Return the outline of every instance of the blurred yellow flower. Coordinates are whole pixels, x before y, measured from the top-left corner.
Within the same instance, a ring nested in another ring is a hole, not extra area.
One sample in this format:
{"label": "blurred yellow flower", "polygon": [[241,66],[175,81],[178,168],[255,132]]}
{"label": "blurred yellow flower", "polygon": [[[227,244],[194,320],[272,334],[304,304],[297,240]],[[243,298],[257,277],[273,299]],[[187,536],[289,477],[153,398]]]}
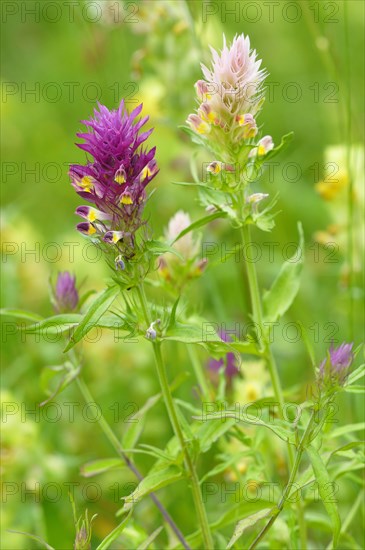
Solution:
{"label": "blurred yellow flower", "polygon": [[326,200],[332,200],[336,198],[341,192],[344,189],[348,186],[348,180],[349,182],[347,171],[342,169],[337,172],[335,176],[326,176],[325,179],[321,181],[316,184],[315,188],[322,198]]}
{"label": "blurred yellow flower", "polygon": [[244,374],[244,378],[242,379],[237,377],[234,381],[233,393],[234,401],[242,404],[243,405],[254,402],[261,398],[266,397],[269,380],[269,376],[264,361],[259,360],[257,361],[249,361],[244,363],[242,370]]}

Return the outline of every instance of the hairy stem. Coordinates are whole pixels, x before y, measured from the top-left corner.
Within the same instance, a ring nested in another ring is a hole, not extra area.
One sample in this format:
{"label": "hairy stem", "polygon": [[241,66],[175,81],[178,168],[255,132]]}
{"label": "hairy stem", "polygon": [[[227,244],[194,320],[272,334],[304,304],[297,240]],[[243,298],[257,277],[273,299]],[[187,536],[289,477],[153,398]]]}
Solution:
{"label": "hairy stem", "polygon": [[[116,452],[123,460],[127,466],[134,474],[139,481],[143,480],[143,476],[125,453],[119,441],[103,415],[102,413],[97,421],[104,434]],[[160,501],[154,493],[150,493],[150,497],[181,543],[186,550],[190,550],[190,547],[186,541],[182,533]],[[79,377],[77,377],[77,384],[84,398],[87,403],[95,402],[86,383]]]}
{"label": "hairy stem", "polygon": [[[208,550],[214,548],[206,511],[203,502],[198,478],[195,467],[186,444],[181,426],[178,418],[178,414],[173,400],[168,381],[166,370],[161,351],[161,342],[152,342],[154,351],[156,367],[163,397],[170,421],[174,432],[179,442],[184,458],[185,464],[189,474],[194,502],[197,515],[201,528],[205,549]],[[136,288],[147,325],[149,326],[151,322],[148,305],[143,286],[141,285]]]}

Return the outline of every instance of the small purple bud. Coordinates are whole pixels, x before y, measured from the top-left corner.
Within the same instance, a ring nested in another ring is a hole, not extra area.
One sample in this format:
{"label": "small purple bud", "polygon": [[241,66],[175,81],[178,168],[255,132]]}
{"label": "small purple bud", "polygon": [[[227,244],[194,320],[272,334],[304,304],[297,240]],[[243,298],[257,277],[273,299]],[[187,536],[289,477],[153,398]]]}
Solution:
{"label": "small purple bud", "polygon": [[125,264],[121,255],[120,255],[115,258],[115,266],[116,270],[125,270]]}
{"label": "small purple bud", "polygon": [[54,293],[55,310],[59,313],[63,313],[75,311],[78,305],[79,300],[79,296],[76,287],[76,278],[72,276],[69,272],[65,271],[66,272],[59,273],[58,276],[55,288]]}
{"label": "small purple bud", "polygon": [[323,360],[319,367],[319,380],[322,386],[340,385],[344,384],[349,368],[353,362],[354,356],[352,352],[353,343],[344,343],[337,347],[331,346],[329,350],[329,356]]}
{"label": "small purple bud", "polygon": [[152,322],[149,328],[147,329],[146,334],[146,338],[150,339],[151,340],[155,340],[157,336],[157,333],[154,327],[155,324],[160,324],[160,319],[156,319],[158,320]]}
{"label": "small purple bud", "polygon": [[151,340],[155,340],[157,336],[156,330],[154,328],[150,327],[149,327],[146,332],[146,338],[150,339]]}

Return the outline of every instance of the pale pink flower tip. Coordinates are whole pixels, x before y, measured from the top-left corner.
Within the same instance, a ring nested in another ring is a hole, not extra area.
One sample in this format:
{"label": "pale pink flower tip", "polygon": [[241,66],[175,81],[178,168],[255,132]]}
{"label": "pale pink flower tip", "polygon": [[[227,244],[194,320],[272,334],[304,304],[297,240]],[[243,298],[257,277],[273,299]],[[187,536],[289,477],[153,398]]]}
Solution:
{"label": "pale pink flower tip", "polygon": [[[251,112],[256,113],[256,106],[253,98],[260,90],[261,85],[267,74],[265,70],[261,69],[261,60],[257,58],[256,50],[250,50],[250,41],[249,37],[242,34],[235,37],[230,47],[227,47],[226,38],[223,34],[223,47],[220,53],[211,47],[212,57],[212,68],[210,69],[202,64],[202,71],[207,82],[216,84],[220,88],[219,92],[225,93],[226,97],[222,97],[223,100],[228,98],[234,92],[233,100],[241,99],[241,113]],[[213,91],[213,86],[208,88]]]}

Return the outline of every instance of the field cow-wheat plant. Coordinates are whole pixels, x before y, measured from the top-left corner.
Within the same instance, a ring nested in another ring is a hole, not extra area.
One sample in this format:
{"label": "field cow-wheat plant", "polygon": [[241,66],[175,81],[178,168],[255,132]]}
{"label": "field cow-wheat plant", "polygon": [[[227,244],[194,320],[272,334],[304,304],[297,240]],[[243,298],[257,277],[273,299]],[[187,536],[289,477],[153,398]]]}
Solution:
{"label": "field cow-wheat plant", "polygon": [[[246,2],[122,1],[82,2],[60,3],[5,2],[3,17],[10,58],[4,71],[4,184],[3,283],[3,365],[2,416],[3,531],[1,547],[8,550],[34,548],[87,550],[124,549],[362,549],[364,538],[364,301],[363,278],[364,236],[364,158],[361,143],[361,53],[363,3],[351,1]],[[10,41],[19,40],[24,59],[12,57]]]}

